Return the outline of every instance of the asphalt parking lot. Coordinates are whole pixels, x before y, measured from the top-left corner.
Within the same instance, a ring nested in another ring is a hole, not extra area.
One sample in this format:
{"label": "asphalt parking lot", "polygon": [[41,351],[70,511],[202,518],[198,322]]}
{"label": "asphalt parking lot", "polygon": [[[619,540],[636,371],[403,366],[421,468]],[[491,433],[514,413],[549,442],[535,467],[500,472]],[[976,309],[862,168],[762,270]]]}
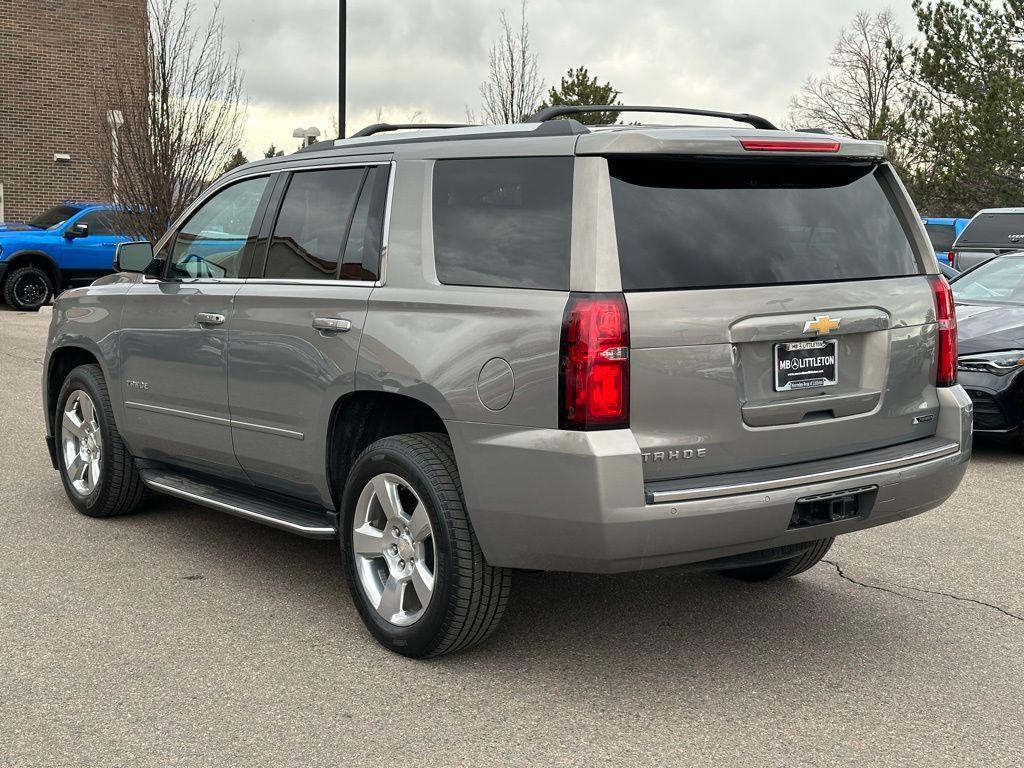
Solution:
{"label": "asphalt parking lot", "polygon": [[982,444],[959,492],[943,508],[908,521],[839,539],[827,563],[781,585],[752,586],[710,575],[660,571],[612,577],[548,574],[518,575],[510,607],[496,636],[480,649],[435,661],[416,662],[386,653],[367,636],[343,589],[335,545],[299,538],[167,497],[134,517],[97,521],[78,515],[67,502],[44,449],[39,379],[48,316],[0,312],[0,766],[422,766],[831,765],[1020,766],[1024,758],[1024,453]]}

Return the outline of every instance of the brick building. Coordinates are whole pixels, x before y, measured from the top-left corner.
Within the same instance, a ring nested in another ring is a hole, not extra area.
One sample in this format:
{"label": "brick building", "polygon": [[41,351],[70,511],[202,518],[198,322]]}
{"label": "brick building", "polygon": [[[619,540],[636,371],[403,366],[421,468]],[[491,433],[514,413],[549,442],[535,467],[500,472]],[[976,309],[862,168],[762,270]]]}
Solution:
{"label": "brick building", "polygon": [[99,200],[105,197],[97,155],[97,142],[111,140],[101,121],[110,107],[103,91],[114,67],[136,71],[143,78],[146,25],[146,0],[0,0],[0,220],[15,221],[30,218],[48,206],[65,199]]}

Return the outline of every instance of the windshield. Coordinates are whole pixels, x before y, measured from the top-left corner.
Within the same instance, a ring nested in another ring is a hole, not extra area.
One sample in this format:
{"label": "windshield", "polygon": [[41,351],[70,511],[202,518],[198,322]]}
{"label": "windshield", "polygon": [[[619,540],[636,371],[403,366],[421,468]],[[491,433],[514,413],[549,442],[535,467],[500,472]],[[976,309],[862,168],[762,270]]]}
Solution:
{"label": "windshield", "polygon": [[31,219],[29,223],[32,226],[43,229],[49,229],[57,227],[79,212],[81,208],[69,205],[59,205],[51,208]]}
{"label": "windshield", "polygon": [[966,303],[1024,305],[1024,254],[996,258],[958,278],[951,284],[955,301]]}

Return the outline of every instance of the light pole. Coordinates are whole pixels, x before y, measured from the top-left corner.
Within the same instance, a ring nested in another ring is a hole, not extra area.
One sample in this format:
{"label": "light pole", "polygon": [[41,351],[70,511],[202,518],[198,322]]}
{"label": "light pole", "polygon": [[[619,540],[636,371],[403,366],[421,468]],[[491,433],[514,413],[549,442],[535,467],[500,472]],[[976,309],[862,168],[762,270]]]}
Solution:
{"label": "light pole", "polygon": [[340,5],[339,36],[339,115],[338,123],[339,129],[339,138],[344,138],[346,133],[346,83],[347,73],[346,69],[347,43],[347,0],[339,0]]}
{"label": "light pole", "polygon": [[114,203],[118,202],[118,198],[119,176],[118,172],[119,160],[119,144],[118,129],[122,127],[124,123],[123,113],[119,110],[114,109],[107,112],[107,119],[111,134],[110,138],[112,159],[111,170],[112,195]]}

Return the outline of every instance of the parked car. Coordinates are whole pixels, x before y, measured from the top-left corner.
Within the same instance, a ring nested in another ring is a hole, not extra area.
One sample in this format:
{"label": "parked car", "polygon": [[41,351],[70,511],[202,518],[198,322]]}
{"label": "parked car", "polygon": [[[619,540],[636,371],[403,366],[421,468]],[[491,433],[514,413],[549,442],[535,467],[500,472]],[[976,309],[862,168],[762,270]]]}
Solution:
{"label": "parked car", "polygon": [[954,242],[950,260],[951,265],[959,271],[963,272],[998,255],[1019,250],[1024,244],[1024,208],[1004,208],[1000,209],[986,209],[978,212]]}
{"label": "parked car", "polygon": [[951,280],[960,275],[960,272],[945,262],[940,262],[938,263],[940,274],[948,280]]}
{"label": "parked car", "polygon": [[751,127],[585,126],[567,117],[594,109],[558,106],[524,124],[388,133],[389,125],[233,170],[211,186],[158,243],[121,244],[116,275],[66,293],[56,302],[43,369],[47,443],[69,499],[85,515],[104,517],[138,510],[149,488],[303,535],[338,540],[348,587],[367,629],[387,648],[417,658],[474,646],[492,632],[507,604],[514,569],[612,573],[686,564],[758,583],[794,576],[821,561],[837,535],[907,518],[941,504],[959,485],[971,451],[970,400],[957,384],[953,301],[916,212],[878,142],[779,131],[755,115],[724,115]]}
{"label": "parked car", "polygon": [[946,218],[928,217],[922,219],[937,259],[940,264],[949,264],[954,242],[966,227],[970,220],[965,218]]}
{"label": "parked car", "polygon": [[0,223],[0,297],[11,307],[20,310],[34,311],[49,302],[55,293],[71,286],[87,284],[96,278],[112,272],[116,245],[130,238],[118,233],[113,206],[106,204],[66,202],[45,211],[26,223]]}
{"label": "parked car", "polygon": [[1023,447],[1022,426],[1024,419],[1024,253],[1016,252],[993,259],[958,277],[952,283],[959,324],[959,376],[974,405],[974,433],[1017,443]]}

